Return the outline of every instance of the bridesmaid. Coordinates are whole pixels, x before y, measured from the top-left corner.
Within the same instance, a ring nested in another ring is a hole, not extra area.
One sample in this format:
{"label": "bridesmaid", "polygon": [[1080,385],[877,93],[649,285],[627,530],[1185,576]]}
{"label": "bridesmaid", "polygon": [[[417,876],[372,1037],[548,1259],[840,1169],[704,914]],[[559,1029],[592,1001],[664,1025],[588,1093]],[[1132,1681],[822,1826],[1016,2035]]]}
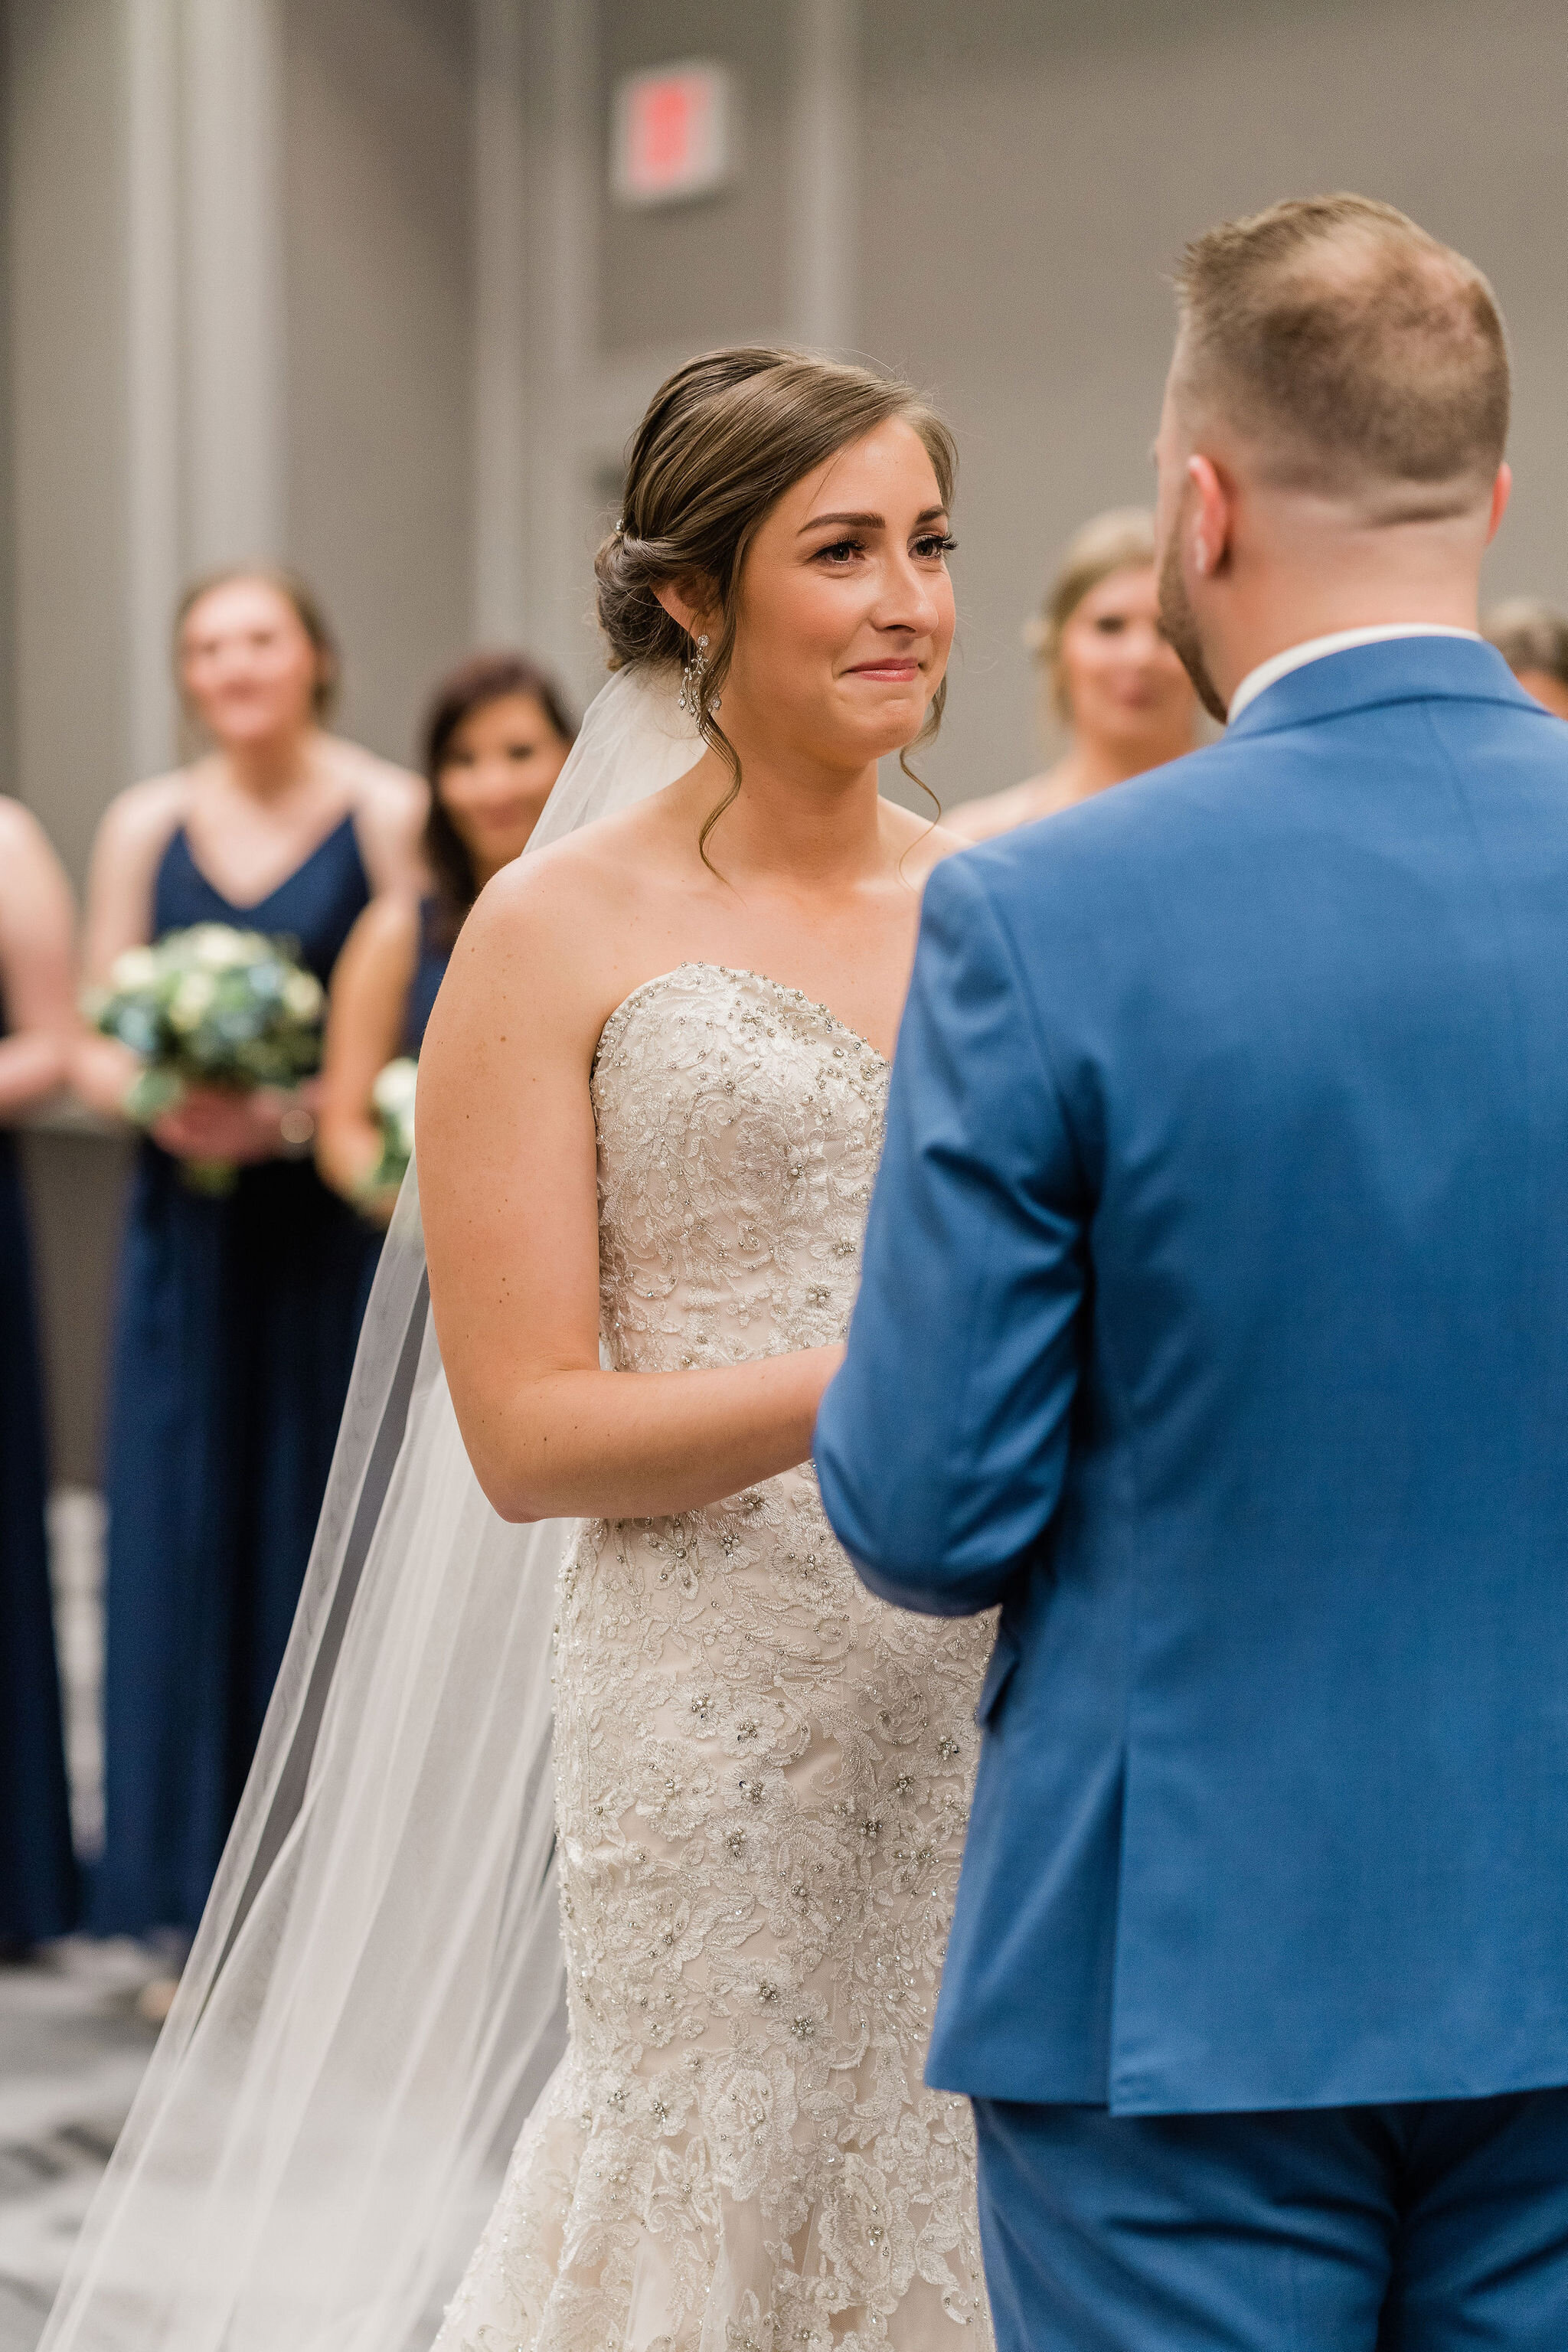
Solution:
{"label": "bridesmaid", "polygon": [[10,1123],[65,1083],[73,1023],[73,908],[65,873],[37,823],[20,804],[0,799],[0,1956],[17,1957],[34,1943],[66,1933],[76,1921],[76,1896],[46,1537],[47,1461],[37,1328],[26,1215]]}
{"label": "bridesmaid", "polygon": [[[196,1091],[154,1122],[140,1150],[123,1255],[112,1370],[105,1698],[106,1833],[90,1920],[100,1932],[195,1931],[217,1863],[287,1640],[318,1516],[352,1361],[364,1264],[374,1237],[319,1181],[310,1157],[310,1111],[269,1090],[244,1096]],[[186,595],[176,622],[176,660],[184,703],[212,740],[205,758],[121,793],[106,813],[94,851],[87,926],[88,977],[100,982],[121,950],[204,920],[284,934],[322,982],[374,889],[415,890],[426,794],[418,781],[324,730],[338,673],[333,637],[310,593],[283,574],[239,570],[203,582]],[[79,1090],[105,1111],[118,1111],[138,1066],[119,1044],[94,1038],[79,1046]],[[239,1162],[237,1190],[215,1200],[181,1181],[186,1158]]]}
{"label": "bridesmaid", "polygon": [[1070,541],[1037,617],[1025,632],[1044,672],[1047,715],[1068,731],[1068,749],[1051,768],[1006,791],[958,807],[944,814],[943,825],[967,842],[983,840],[1060,810],[1193,750],[1197,742],[1198,704],[1184,668],[1159,630],[1152,516],[1142,509],[1116,509],[1092,519]]}
{"label": "bridesmaid", "polygon": [[1554,716],[1568,719],[1568,616],[1543,602],[1533,598],[1517,598],[1498,605],[1482,617],[1481,633],[1503,656],[1521,686]]}
{"label": "bridesmaid", "polygon": [[430,1012],[459,929],[481,887],[525,847],[576,732],[557,684],[525,655],[503,652],[479,655],[457,667],[436,688],[424,727],[425,767],[431,791],[424,848],[434,887],[421,899],[390,893],[373,901],[355,923],[332,979],[317,1138],[317,1164],[325,1181],[383,1225],[391,1215],[395,1192],[366,1195],[363,1184],[380,1158],[380,1138],[370,1094],[379,1072],[396,1056],[417,1057]]}

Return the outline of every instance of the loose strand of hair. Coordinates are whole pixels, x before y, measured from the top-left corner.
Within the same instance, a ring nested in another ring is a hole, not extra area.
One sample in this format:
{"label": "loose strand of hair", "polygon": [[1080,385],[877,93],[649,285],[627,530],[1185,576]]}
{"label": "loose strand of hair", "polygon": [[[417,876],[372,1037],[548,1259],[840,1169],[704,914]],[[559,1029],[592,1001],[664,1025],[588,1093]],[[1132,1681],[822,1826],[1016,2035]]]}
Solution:
{"label": "loose strand of hair", "polygon": [[931,801],[934,812],[930,824],[933,827],[941,823],[943,811],[940,797],[925,779],[910,765],[908,754],[911,746],[900,750],[898,764],[906,779]]}
{"label": "loose strand of hair", "polygon": [[[945,704],[947,681],[944,677],[931,698],[925,721],[913,741],[899,751],[899,765],[905,778],[931,800],[934,812],[928,826],[928,834],[940,824],[943,812],[940,797],[929,783],[910,764],[909,753],[934,739],[940,729]],[[917,845],[911,842],[898,860],[900,877],[904,861]]]}
{"label": "loose strand of hair", "polygon": [[700,860],[715,877],[728,886],[727,880],[708,855],[708,841],[719,822],[738,799],[742,786],[742,772],[740,761],[728,739],[715,722],[705,739],[731,767],[732,781],[728,791],[710,812],[702,824],[699,836],[699,848]]}
{"label": "loose strand of hair", "polygon": [[731,595],[733,583],[752,534],[749,530],[738,541],[730,575],[715,584],[722,620],[719,641],[698,690],[698,731],[704,743],[718,753],[731,771],[732,781],[729,789],[705,819],[699,834],[700,859],[719,880],[726,880],[708,855],[708,841],[721,817],[734,803],[742,790],[742,768],[740,755],[715,715],[728,675],[734,645],[736,622]]}

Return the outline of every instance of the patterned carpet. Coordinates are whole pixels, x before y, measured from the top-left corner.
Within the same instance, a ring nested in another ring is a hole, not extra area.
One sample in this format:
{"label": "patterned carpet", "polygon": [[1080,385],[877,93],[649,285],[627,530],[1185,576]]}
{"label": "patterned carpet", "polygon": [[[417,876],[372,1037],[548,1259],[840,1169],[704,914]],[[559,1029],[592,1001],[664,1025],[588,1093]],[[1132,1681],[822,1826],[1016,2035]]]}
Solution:
{"label": "patterned carpet", "polygon": [[136,1997],[156,1966],[142,1948],[125,1942],[96,1945],[72,1938],[26,1964],[0,1967],[0,2352],[33,2352],[76,2233],[128,2108],[156,2035],[136,2014]]}
{"label": "patterned carpet", "polygon": [[[0,1965],[0,2352],[33,2352],[74,2239],[153,2046],[155,2032],[136,2015],[137,1995],[159,1967],[153,1956],[130,1941],[101,1944],[71,1938],[23,1965]],[[51,1507],[51,1553],[76,1836],[79,1850],[92,1853],[101,1834],[101,1770],[99,1711],[101,1647],[102,1509],[98,1496],[79,1489],[58,1493]]]}

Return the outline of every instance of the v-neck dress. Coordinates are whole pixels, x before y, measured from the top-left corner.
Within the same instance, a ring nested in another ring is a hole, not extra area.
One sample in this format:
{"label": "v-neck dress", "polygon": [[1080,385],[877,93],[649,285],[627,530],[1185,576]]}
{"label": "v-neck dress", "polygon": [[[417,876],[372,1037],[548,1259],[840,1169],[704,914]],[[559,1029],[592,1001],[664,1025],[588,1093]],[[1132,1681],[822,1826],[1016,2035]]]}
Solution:
{"label": "v-neck dress", "polygon": [[[106,1843],[92,1891],[91,1924],[102,1933],[195,1928],[237,1806],[292,1621],[325,1487],[378,1237],[320,1181],[310,1160],[274,1160],[242,1170],[233,1192],[214,1200],[186,1186],[177,1162],[147,1139],[141,1146],[123,1251],[112,1376],[107,1487],[110,1510],[105,1688]],[[287,878],[258,903],[235,905],[199,870],[183,828],[173,836],[155,877],[154,935],[211,920],[284,936],[323,984],[371,891],[349,816]]]}
{"label": "v-neck dress", "polygon": [[76,1893],[46,1533],[47,1455],[40,1366],[28,1230],[20,1172],[12,1135],[0,1129],[0,1939],[28,1944],[63,1934],[75,1923]]}

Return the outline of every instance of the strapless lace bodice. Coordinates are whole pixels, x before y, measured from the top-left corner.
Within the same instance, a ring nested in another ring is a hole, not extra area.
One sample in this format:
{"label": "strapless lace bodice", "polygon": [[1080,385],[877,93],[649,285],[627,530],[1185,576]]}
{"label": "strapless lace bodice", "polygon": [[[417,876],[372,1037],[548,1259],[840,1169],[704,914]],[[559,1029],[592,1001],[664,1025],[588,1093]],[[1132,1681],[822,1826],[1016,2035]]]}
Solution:
{"label": "strapless lace bodice", "polygon": [[[441,2352],[598,2352],[609,2345],[700,2352],[931,2352],[987,2343],[967,2104],[924,2090],[921,2076],[956,1881],[976,1748],[971,1716],[992,1637],[990,1621],[931,1621],[891,1610],[867,1593],[830,1533],[808,1465],[703,1511],[586,1528],[563,1574],[557,1632],[555,1758],[561,1886],[572,2023],[568,2058],[519,2147],[508,2187],[444,2332]],[[603,1346],[609,1364],[631,1371],[721,1364],[841,1339],[853,1304],[864,1220],[880,1145],[888,1066],[869,1045],[806,998],[754,975],[689,963],[633,992],[606,1023],[592,1080],[599,1152]]]}
{"label": "strapless lace bodice", "polygon": [[858,1278],[861,1239],[882,1138],[888,1066],[870,1045],[805,996],[752,975],[689,964],[632,993],[605,1023],[592,1081],[599,1141],[602,1333],[612,1364],[643,1370],[716,1364],[830,1343],[845,1336]]}

